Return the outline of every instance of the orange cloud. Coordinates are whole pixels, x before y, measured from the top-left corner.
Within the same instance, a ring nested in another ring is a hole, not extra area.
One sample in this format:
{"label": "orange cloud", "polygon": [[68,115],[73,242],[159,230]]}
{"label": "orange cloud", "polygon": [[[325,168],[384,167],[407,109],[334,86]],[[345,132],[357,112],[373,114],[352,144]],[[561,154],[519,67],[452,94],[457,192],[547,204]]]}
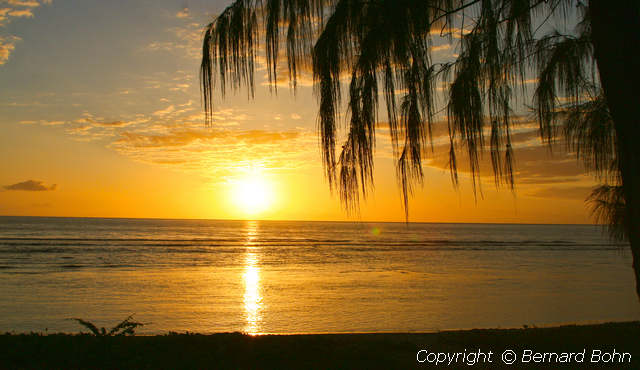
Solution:
{"label": "orange cloud", "polygon": [[279,141],[295,139],[299,136],[299,132],[269,132],[261,130],[257,130],[234,132],[235,131],[212,129],[205,129],[203,130],[175,130],[167,133],[155,134],[128,132],[121,133],[121,138],[113,143],[117,145],[123,145],[138,148],[151,148],[166,147],[185,146],[196,141],[206,141],[214,139],[227,139],[236,142],[240,141],[252,144],[259,144],[274,143]]}
{"label": "orange cloud", "polygon": [[[524,184],[540,184],[577,181],[576,177],[586,175],[587,171],[581,167],[574,154],[568,153],[559,145],[554,146],[552,152],[547,146],[541,145],[514,147],[514,169],[517,183]],[[449,170],[449,145],[440,145],[435,147],[427,166]],[[485,151],[479,162],[480,175],[494,177],[489,152]],[[469,161],[466,149],[462,148],[456,152],[459,173],[470,173]]]}
{"label": "orange cloud", "polygon": [[[16,43],[21,40],[20,38],[15,36],[3,37],[0,36],[0,65],[5,64],[8,59],[11,53],[15,48]],[[2,20],[2,14],[0,11],[0,20]]]}
{"label": "orange cloud", "polygon": [[155,116],[164,116],[170,114],[175,111],[175,106],[173,105],[171,105],[167,107],[167,108],[156,111],[152,114]]}
{"label": "orange cloud", "polygon": [[186,7],[176,13],[176,17],[179,18],[188,18],[190,15],[189,8]]}
{"label": "orange cloud", "polygon": [[32,0],[8,0],[8,4],[15,6],[30,7],[34,8],[40,6],[40,5],[41,4],[36,1]]}
{"label": "orange cloud", "polygon": [[22,9],[18,10],[12,10],[8,13],[10,16],[17,17],[26,17],[30,18],[33,17],[33,13],[31,9]]}
{"label": "orange cloud", "polygon": [[545,198],[575,199],[580,200],[585,200],[594,188],[593,186],[566,186],[562,187],[558,186],[554,186],[550,187],[545,187],[528,193],[527,195],[534,197]]}

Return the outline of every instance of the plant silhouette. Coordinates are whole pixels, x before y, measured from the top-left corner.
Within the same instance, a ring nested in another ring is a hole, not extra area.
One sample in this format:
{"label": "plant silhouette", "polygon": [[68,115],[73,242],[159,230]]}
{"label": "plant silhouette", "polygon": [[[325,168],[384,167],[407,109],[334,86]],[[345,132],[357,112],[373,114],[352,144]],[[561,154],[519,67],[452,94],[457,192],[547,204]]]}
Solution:
{"label": "plant silhouette", "polygon": [[81,319],[77,318],[73,318],[70,320],[75,320],[81,325],[90,330],[94,336],[119,336],[134,335],[137,328],[146,325],[139,322],[133,321],[133,316],[130,316],[118,324],[107,331],[105,327],[99,328],[91,322]]}

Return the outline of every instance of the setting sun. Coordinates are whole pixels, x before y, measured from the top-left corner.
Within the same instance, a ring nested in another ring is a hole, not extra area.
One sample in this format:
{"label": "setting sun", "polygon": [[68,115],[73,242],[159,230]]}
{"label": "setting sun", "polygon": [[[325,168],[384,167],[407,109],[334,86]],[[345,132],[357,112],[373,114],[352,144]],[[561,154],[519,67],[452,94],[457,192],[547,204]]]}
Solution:
{"label": "setting sun", "polygon": [[259,173],[252,173],[236,181],[231,182],[234,206],[240,211],[248,215],[255,215],[263,212],[269,208],[273,202],[273,192],[271,184]]}

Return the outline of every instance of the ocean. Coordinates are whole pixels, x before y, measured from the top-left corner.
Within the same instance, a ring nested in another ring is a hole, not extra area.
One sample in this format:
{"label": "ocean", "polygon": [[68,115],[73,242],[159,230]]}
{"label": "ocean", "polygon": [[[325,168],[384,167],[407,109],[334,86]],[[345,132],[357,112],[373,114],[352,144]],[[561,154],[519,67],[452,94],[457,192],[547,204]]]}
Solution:
{"label": "ocean", "polygon": [[109,328],[131,315],[144,324],[137,334],[158,334],[173,332],[320,333],[369,332],[423,332],[450,329],[538,326],[640,319],[640,304],[635,294],[629,246],[610,242],[597,225],[448,224],[126,219],[82,218],[0,217],[0,332],[78,332],[83,329],[71,318],[81,318]]}

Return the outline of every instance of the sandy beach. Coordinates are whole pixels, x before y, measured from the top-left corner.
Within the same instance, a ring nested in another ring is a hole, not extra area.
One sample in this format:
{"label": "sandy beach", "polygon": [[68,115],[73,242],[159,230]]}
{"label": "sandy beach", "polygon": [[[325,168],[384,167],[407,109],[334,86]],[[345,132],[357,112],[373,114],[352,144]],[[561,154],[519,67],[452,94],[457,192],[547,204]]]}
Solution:
{"label": "sandy beach", "polygon": [[[565,326],[546,328],[498,329],[482,329],[433,333],[290,335],[251,336],[238,333],[224,333],[209,335],[171,333],[167,335],[104,337],[65,334],[45,335],[36,334],[0,335],[0,368],[258,368],[434,368],[639,368],[640,350],[637,339],[640,335],[640,321],[591,325]],[[570,361],[563,362],[569,354],[573,354]],[[515,361],[509,367],[504,361]]]}

